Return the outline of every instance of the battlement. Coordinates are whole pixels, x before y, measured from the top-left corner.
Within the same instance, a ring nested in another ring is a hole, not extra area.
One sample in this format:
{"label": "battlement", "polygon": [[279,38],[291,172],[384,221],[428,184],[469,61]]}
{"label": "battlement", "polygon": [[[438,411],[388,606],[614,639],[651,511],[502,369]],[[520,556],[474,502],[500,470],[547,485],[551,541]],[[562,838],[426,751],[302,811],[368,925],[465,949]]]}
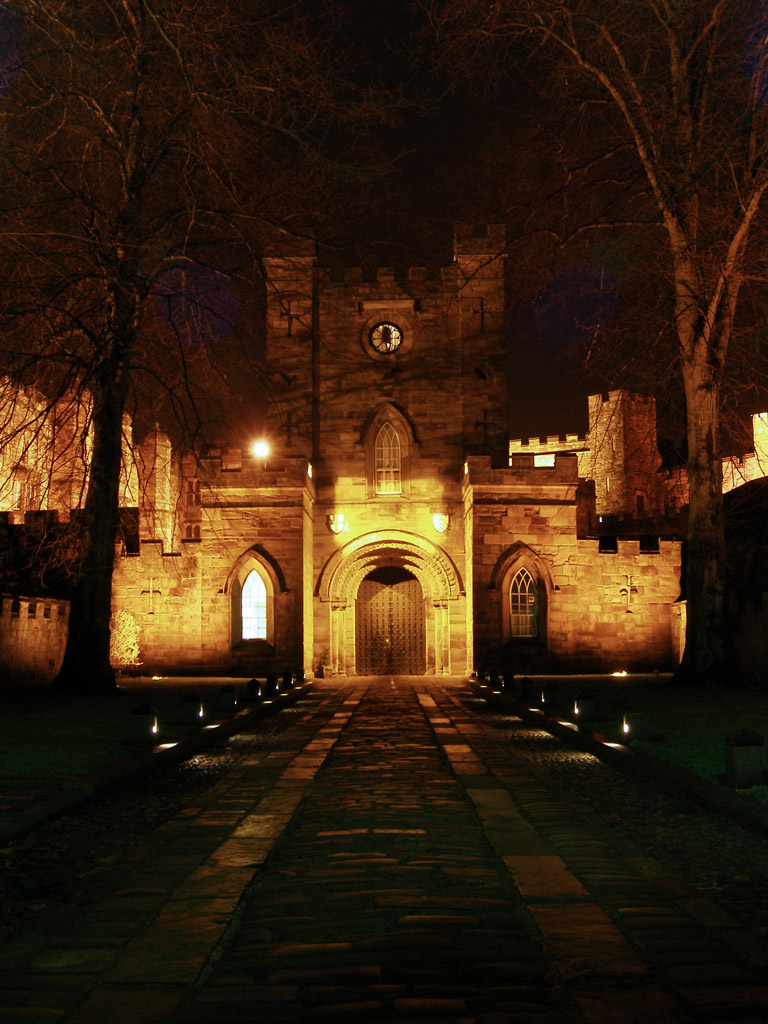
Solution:
{"label": "battlement", "polygon": [[485,224],[477,225],[457,224],[454,230],[454,251],[458,259],[464,256],[479,256],[502,255],[506,246],[506,226],[502,224]]}
{"label": "battlement", "polygon": [[8,620],[13,619],[34,619],[39,618],[45,622],[56,619],[67,619],[69,614],[70,602],[66,599],[51,597],[37,597],[6,593],[0,593],[0,618]]}
{"label": "battlement", "polygon": [[287,456],[262,459],[241,448],[213,446],[207,449],[200,457],[200,475],[209,484],[217,483],[221,486],[270,488],[298,487],[311,486],[313,471],[312,464],[306,458],[298,456]]}
{"label": "battlement", "polygon": [[[457,263],[485,261],[492,270],[491,276],[500,276],[502,263],[498,258],[506,254],[506,228],[504,224],[456,225],[454,233],[453,261],[443,266],[416,266],[399,268],[383,265],[377,267],[345,266],[334,265],[316,267],[318,281],[326,287],[331,284],[353,286],[367,283],[373,286],[392,286],[397,282],[422,282],[434,279],[448,285],[456,284]],[[271,242],[265,262],[270,280],[281,283],[303,279],[307,282],[315,271],[317,257],[315,244],[304,239],[281,236]]]}
{"label": "battlement", "polygon": [[318,282],[327,290],[332,286],[343,288],[353,287],[373,290],[379,287],[393,287],[397,285],[405,288],[410,284],[421,284],[424,288],[447,283],[454,283],[456,278],[456,266],[451,263],[441,266],[426,267],[421,265],[401,268],[386,266],[377,266],[366,268],[357,265],[319,267],[317,273]]}
{"label": "battlement", "polygon": [[60,666],[66,641],[69,617],[69,601],[47,597],[43,598],[5,593],[0,594],[0,690],[7,683],[17,684],[21,682],[36,683],[49,682]]}
{"label": "battlement", "polygon": [[510,456],[508,468],[493,468],[489,456],[469,456],[465,464],[465,482],[471,485],[479,485],[500,486],[513,484],[528,483],[532,486],[545,486],[549,484],[564,484],[573,485],[578,483],[578,460],[575,453],[559,452],[553,453],[552,460],[545,463],[538,462],[534,454],[517,454]]}
{"label": "battlement", "polygon": [[545,454],[576,451],[584,449],[588,446],[588,434],[569,433],[542,437],[509,439],[509,453],[510,457],[515,454],[523,453],[528,454]]}

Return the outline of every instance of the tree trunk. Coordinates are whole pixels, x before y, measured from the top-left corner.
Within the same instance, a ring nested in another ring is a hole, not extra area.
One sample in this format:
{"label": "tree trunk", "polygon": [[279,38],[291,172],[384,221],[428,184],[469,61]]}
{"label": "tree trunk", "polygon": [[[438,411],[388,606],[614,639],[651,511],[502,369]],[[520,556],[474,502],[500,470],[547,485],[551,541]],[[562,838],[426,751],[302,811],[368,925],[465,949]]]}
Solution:
{"label": "tree trunk", "polygon": [[687,537],[686,582],[687,612],[686,647],[679,673],[683,678],[692,678],[713,685],[722,685],[725,680],[726,661],[724,635],[725,554],[721,456],[719,442],[719,385],[716,366],[702,360],[683,361],[683,377],[686,395],[687,416],[689,519]]}
{"label": "tree trunk", "polygon": [[119,486],[122,451],[122,417],[125,397],[123,384],[110,382],[94,391],[92,409],[93,445],[88,486],[82,518],[79,575],[73,595],[67,641],[62,667],[54,682],[54,688],[60,691],[86,693],[112,693],[116,687],[115,674],[110,662],[110,628],[112,580],[119,515]]}

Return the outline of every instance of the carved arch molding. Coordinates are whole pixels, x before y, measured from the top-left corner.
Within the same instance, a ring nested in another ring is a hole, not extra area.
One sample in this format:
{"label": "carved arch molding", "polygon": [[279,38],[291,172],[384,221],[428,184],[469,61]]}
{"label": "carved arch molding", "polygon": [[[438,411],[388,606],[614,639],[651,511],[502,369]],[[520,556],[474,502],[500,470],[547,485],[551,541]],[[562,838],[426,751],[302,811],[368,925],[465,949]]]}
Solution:
{"label": "carved arch molding", "polygon": [[440,547],[422,537],[402,531],[388,530],[375,532],[353,540],[329,559],[320,576],[316,592],[321,601],[330,604],[330,658],[332,672],[344,674],[355,674],[355,602],[361,582],[372,570],[383,567],[397,567],[409,571],[420,583],[425,603],[426,637],[426,674],[448,674],[451,670],[450,660],[451,644],[450,613],[451,603],[464,597],[464,586],[455,564]]}

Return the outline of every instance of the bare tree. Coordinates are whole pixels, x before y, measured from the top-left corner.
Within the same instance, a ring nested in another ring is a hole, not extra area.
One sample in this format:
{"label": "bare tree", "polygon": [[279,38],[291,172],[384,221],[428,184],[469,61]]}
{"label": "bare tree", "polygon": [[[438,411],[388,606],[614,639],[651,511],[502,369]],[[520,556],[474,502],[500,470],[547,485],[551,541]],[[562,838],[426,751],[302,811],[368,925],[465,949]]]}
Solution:
{"label": "bare tree", "polygon": [[720,435],[723,380],[736,326],[740,295],[754,267],[754,242],[768,184],[768,45],[768,16],[763,5],[742,0],[574,0],[455,0],[447,5],[426,0],[421,4],[452,63],[470,73],[517,73],[522,61],[531,59],[572,103],[572,120],[583,131],[587,126],[598,152],[629,158],[644,188],[630,190],[635,215],[643,208],[653,214],[665,259],[679,370],[685,398],[690,503],[687,570],[688,626],[683,671],[700,678],[720,678],[726,665],[723,629],[724,549]]}
{"label": "bare tree", "polygon": [[88,398],[90,441],[78,574],[65,659],[57,681],[62,688],[107,692],[115,685],[108,652],[112,569],[118,520],[118,496],[125,410],[138,413],[147,396],[163,393],[165,404],[194,424],[197,398],[211,391],[211,372],[226,390],[226,359],[219,354],[243,324],[237,299],[258,283],[262,232],[283,227],[301,233],[324,206],[321,182],[328,177],[349,120],[364,126],[372,105],[349,78],[350,54],[332,46],[329,8],[255,0],[0,0],[0,31],[5,50],[0,68],[0,116],[4,133],[0,247],[4,281],[2,296],[4,371],[54,396],[68,392]]}

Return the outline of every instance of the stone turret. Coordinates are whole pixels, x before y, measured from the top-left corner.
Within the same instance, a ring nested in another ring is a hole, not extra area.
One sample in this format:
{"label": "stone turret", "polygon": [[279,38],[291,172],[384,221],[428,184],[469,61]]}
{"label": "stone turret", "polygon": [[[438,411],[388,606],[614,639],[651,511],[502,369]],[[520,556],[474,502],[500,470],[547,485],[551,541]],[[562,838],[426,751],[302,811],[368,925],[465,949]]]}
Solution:
{"label": "stone turret", "polygon": [[507,440],[508,403],[507,354],[504,337],[505,317],[504,269],[506,241],[504,225],[495,224],[473,229],[465,225],[457,226],[454,237],[454,257],[457,268],[457,298],[461,339],[462,380],[461,391],[464,448],[466,454],[490,454],[495,464],[503,465]]}
{"label": "stone turret", "polygon": [[642,519],[654,514],[660,510],[660,473],[661,459],[658,451],[655,402],[653,398],[621,390],[589,397],[589,457],[582,462],[582,474],[595,482],[597,514]]}
{"label": "stone turret", "polygon": [[138,448],[137,458],[141,483],[141,532],[143,538],[161,541],[165,551],[172,551],[177,540],[175,526],[178,495],[171,442],[167,435],[157,427],[144,438]]}

